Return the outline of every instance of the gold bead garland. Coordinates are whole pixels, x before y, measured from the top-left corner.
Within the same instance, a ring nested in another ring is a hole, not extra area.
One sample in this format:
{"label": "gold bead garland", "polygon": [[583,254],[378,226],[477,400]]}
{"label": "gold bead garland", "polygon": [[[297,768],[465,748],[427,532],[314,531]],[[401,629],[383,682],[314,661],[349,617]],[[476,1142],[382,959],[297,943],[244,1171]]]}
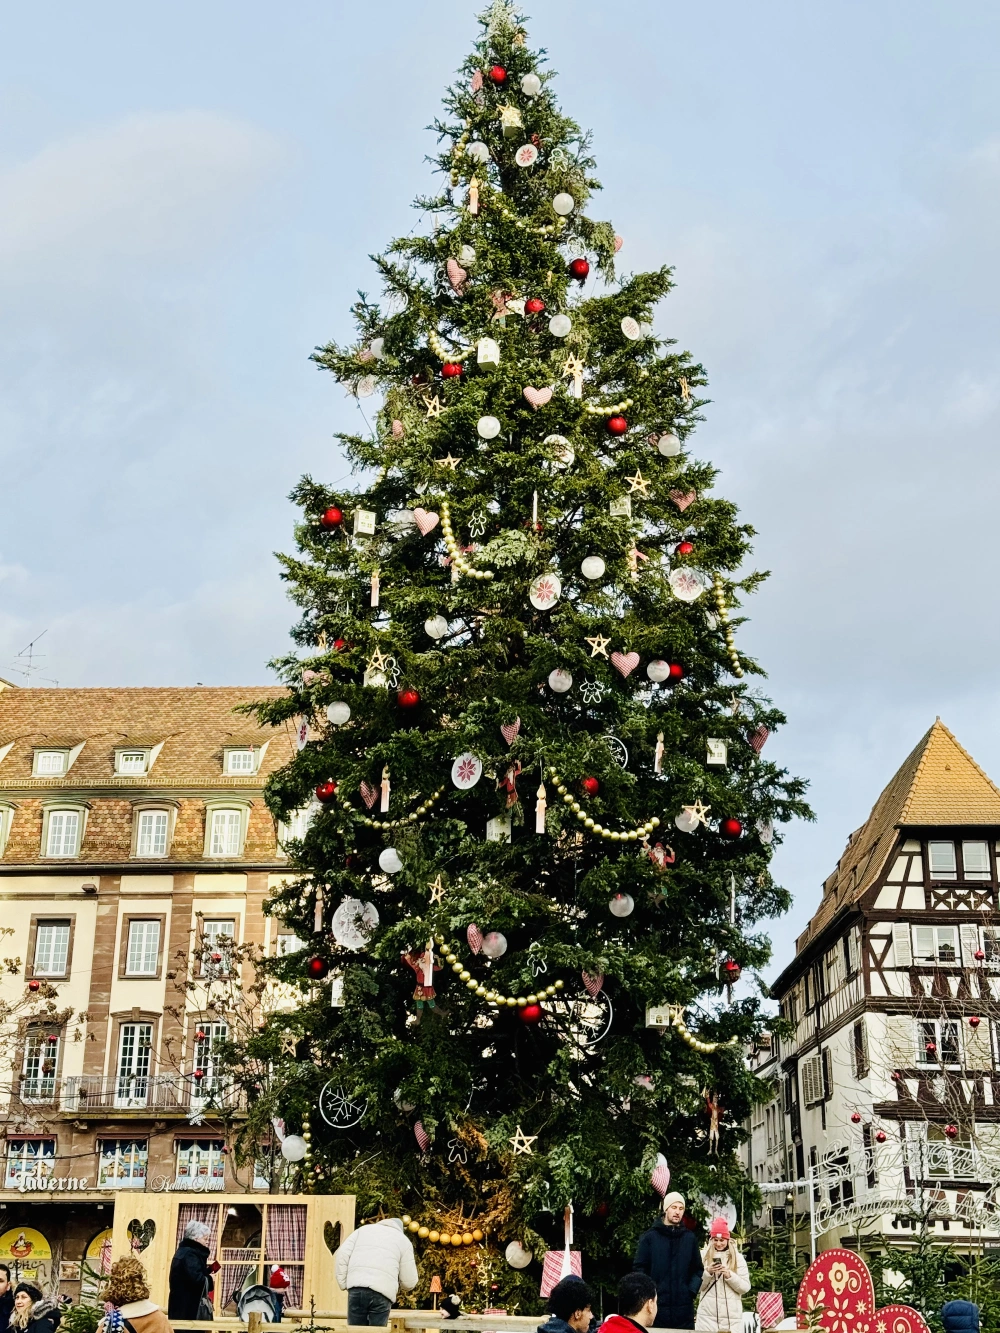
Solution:
{"label": "gold bead garland", "polygon": [[587,402],[583,404],[584,411],[592,415],[603,415],[608,417],[622,413],[632,406],[633,400],[629,397],[616,404],[603,405]]}
{"label": "gold bead garland", "polygon": [[376,829],[392,829],[405,826],[411,823],[415,823],[419,817],[429,812],[444,794],[445,788],[441,787],[436,791],[414,811],[400,819],[383,821],[374,819],[359,812],[343,797],[337,792],[337,799],[344,809],[352,815],[354,819],[366,826]]}
{"label": "gold bead garland", "polygon": [[560,217],[553,223],[536,226],[532,226],[519,217],[513,210],[509,209],[499,196],[496,196],[493,201],[495,207],[507,220],[512,221],[519,230],[525,230],[540,236],[556,234],[566,226],[566,220]]}
{"label": "gold bead garland", "polygon": [[616,842],[643,842],[652,831],[660,825],[660,819],[655,816],[636,828],[625,832],[613,831],[602,826],[590,817],[561,780],[555,768],[549,766],[548,772],[556,784],[556,790],[562,797],[563,801],[583,826],[585,830],[608,840]]}
{"label": "gold bead garland", "polygon": [[738,1038],[733,1038],[726,1042],[704,1042],[694,1036],[687,1027],[683,1020],[683,1007],[673,1007],[671,1011],[671,1022],[685,1042],[694,1049],[705,1054],[712,1053],[725,1046],[738,1045]]}
{"label": "gold bead garland", "polygon": [[466,1246],[481,1242],[484,1238],[484,1232],[478,1227],[468,1230],[464,1228],[459,1231],[451,1232],[430,1228],[415,1221],[406,1214],[401,1219],[405,1228],[413,1234],[432,1243],[455,1247]]}
{"label": "gold bead garland", "polygon": [[475,579],[484,580],[493,580],[494,572],[490,570],[478,570],[468,561],[462,553],[455,538],[451,523],[449,506],[447,500],[441,500],[441,519],[442,533],[448,553],[452,561],[453,566],[462,574]]}
{"label": "gold bead garland", "polygon": [[486,1001],[499,1007],[509,1006],[523,1008],[530,1004],[535,1004],[553,996],[564,987],[564,982],[560,979],[535,993],[524,996],[506,996],[488,989],[474,979],[442,935],[437,935],[434,940],[438,946],[445,949],[444,959],[467,989]]}
{"label": "gold bead garland", "polygon": [[429,346],[433,353],[443,362],[451,362],[460,363],[469,357],[475,349],[471,347],[461,352],[454,352],[446,348],[435,330],[429,330],[427,337]]}
{"label": "gold bead garland", "polygon": [[720,619],[725,628],[725,638],[727,650],[735,677],[742,678],[744,674],[738,654],[735,648],[734,634],[729,624],[729,616],[725,602],[723,584],[720,576],[715,573],[713,581],[714,596]]}

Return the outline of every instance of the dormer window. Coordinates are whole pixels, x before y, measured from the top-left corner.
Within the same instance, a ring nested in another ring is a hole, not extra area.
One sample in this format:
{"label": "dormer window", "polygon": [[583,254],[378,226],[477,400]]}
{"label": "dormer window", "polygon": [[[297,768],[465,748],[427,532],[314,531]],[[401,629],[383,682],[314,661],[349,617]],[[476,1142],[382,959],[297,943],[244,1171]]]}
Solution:
{"label": "dormer window", "polygon": [[116,751],[116,774],[123,775],[143,775],[147,772],[148,762],[148,751],[134,749]]}
{"label": "dormer window", "polygon": [[39,749],[34,751],[34,769],[33,776],[62,776],[67,772],[69,751],[65,749]]}
{"label": "dormer window", "polygon": [[991,875],[988,844],[984,841],[962,841],[962,853],[964,876],[965,880],[990,880]]}
{"label": "dormer window", "polygon": [[257,772],[260,755],[260,751],[257,747],[248,746],[244,747],[231,747],[226,749],[224,753],[224,771],[227,775],[242,776],[252,775]]}

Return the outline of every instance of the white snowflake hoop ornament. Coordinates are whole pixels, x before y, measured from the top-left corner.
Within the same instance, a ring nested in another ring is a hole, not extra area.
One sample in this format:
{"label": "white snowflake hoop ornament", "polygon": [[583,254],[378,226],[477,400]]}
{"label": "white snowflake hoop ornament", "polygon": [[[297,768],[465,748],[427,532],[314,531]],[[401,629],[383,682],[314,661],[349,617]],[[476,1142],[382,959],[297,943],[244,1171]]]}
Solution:
{"label": "white snowflake hoop ornament", "polygon": [[548,610],[558,601],[561,595],[561,582],[557,575],[550,573],[546,573],[536,577],[529,586],[529,600],[536,609],[543,610]]}
{"label": "white snowflake hoop ornament", "polygon": [[457,757],[452,765],[451,776],[454,785],[461,790],[467,790],[473,788],[479,781],[482,775],[483,767],[482,762],[474,753],[466,752]]}

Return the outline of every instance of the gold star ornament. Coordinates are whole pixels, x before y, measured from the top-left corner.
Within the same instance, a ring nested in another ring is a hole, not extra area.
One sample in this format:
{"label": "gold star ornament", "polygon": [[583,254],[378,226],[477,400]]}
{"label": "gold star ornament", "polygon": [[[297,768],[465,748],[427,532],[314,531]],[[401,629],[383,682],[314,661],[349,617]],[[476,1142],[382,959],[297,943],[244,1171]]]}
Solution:
{"label": "gold star ornament", "polygon": [[711,805],[704,805],[699,798],[692,805],[683,807],[694,827],[696,827],[700,824],[707,827],[708,820],[707,817],[711,809]]}
{"label": "gold star ornament", "polygon": [[538,1136],[527,1136],[523,1132],[519,1124],[515,1135],[509,1139],[513,1147],[513,1153],[515,1156],[520,1155],[533,1155],[533,1151],[531,1146],[536,1140]]}
{"label": "gold star ornament", "polygon": [[592,650],[591,654],[592,658],[598,656],[608,657],[607,648],[610,642],[610,638],[604,637],[598,634],[592,637],[586,637],[585,642],[590,645]]}
{"label": "gold star ornament", "polygon": [[434,460],[435,464],[444,468],[450,469],[453,471],[457,470],[459,460],[449,453],[445,457]]}
{"label": "gold star ornament", "polygon": [[439,417],[443,409],[439,395],[436,394],[432,396],[425,395],[423,400],[426,406],[428,418]]}
{"label": "gold star ornament", "polygon": [[297,1043],[295,1035],[290,1030],[284,1030],[281,1035],[281,1044],[280,1049],[282,1055],[288,1055],[295,1056]]}
{"label": "gold star ornament", "polygon": [[445,890],[440,873],[433,882],[429,885],[430,893],[430,901],[432,905],[439,903],[443,900]]}
{"label": "gold star ornament", "polygon": [[641,474],[641,470],[637,470],[636,475],[625,478],[629,486],[629,494],[638,493],[644,497],[648,495],[649,483]]}

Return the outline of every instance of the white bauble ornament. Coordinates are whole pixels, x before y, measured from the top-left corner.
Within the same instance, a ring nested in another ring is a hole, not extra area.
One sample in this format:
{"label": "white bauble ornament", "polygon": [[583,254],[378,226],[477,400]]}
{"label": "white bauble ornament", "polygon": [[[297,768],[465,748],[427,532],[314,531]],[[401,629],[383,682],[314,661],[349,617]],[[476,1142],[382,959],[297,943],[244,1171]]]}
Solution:
{"label": "white bauble ornament", "polygon": [[333,725],[338,726],[344,725],[350,718],[351,712],[349,705],[345,702],[339,701],[328,705],[326,711],[327,718]]}
{"label": "white bauble ornament", "polygon": [[477,347],[477,364],[482,365],[500,365],[500,348],[498,343],[490,337],[483,337],[478,340]]}
{"label": "white bauble ornament", "polygon": [[557,668],[549,673],[548,679],[548,683],[551,689],[557,693],[565,693],[572,687],[573,679],[572,674],[568,671],[562,668]]}
{"label": "white bauble ornament", "polygon": [[692,814],[690,810],[683,809],[675,817],[674,822],[676,827],[681,831],[688,833],[694,833],[699,826],[700,820],[696,814]]}
{"label": "white bauble ornament", "polygon": [[556,337],[562,338],[567,336],[570,332],[572,328],[572,321],[568,315],[560,313],[555,315],[550,319],[548,327],[551,334]]}
{"label": "white bauble ornament", "polygon": [[518,166],[523,168],[528,167],[534,164],[538,157],[538,150],[533,144],[529,143],[521,146],[517,151],[515,155],[515,161]]}
{"label": "white bauble ornament", "polygon": [[651,337],[653,334],[653,325],[647,322],[641,322],[639,326],[641,337]]}
{"label": "white bauble ornament", "polygon": [[524,75],[521,81],[521,90],[523,94],[529,97],[535,97],[540,93],[542,86],[541,80],[538,75],[532,72]]}
{"label": "white bauble ornament", "polygon": [[383,849],[379,856],[378,861],[380,867],[386,874],[394,874],[398,872],[402,869],[402,861],[397,851],[394,847]]}
{"label": "white bauble ornament", "polygon": [[410,1113],[415,1109],[415,1105],[404,1100],[401,1088],[397,1088],[393,1094],[393,1100],[397,1107],[399,1109],[406,1114]]}
{"label": "white bauble ornament", "polygon": [[[517,1241],[511,1241],[505,1249],[505,1258],[509,1266],[517,1270],[526,1268],[532,1261],[534,1254]],[[536,76],[525,76],[527,78]]]}
{"label": "white bauble ornament", "polygon": [[606,570],[606,565],[604,560],[599,556],[588,556],[581,562],[581,571],[586,578],[591,580],[601,578],[604,574]]}
{"label": "white bauble ornament", "polygon": [[618,893],[609,901],[609,909],[614,917],[623,918],[629,916],[634,909],[634,900],[628,893]]}
{"label": "white bauble ornament", "polygon": [[424,625],[425,632],[432,638],[439,641],[448,632],[448,621],[443,615],[435,615],[425,620]]}
{"label": "white bauble ornament", "polygon": [[481,438],[488,440],[495,438],[500,433],[501,427],[500,420],[493,416],[484,416],[479,419],[477,423],[477,432]]}
{"label": "white bauble ornament", "polygon": [[506,952],[508,945],[505,937],[501,932],[490,931],[483,938],[482,951],[485,956],[491,959],[498,959]]}
{"label": "white bauble ornament", "polygon": [[331,926],[335,941],[342,947],[352,951],[359,950],[365,946],[379,922],[379,915],[375,905],[349,896],[343,900],[333,914]]}
{"label": "white bauble ornament", "polygon": [[573,447],[565,437],[553,434],[548,436],[543,440],[543,444],[550,447],[553,457],[553,465],[560,468],[568,468],[575,461],[575,451]]}
{"label": "white bauble ornament", "polygon": [[384,354],[384,339],[379,337],[372,340],[370,347],[370,351],[375,359],[381,359]]}
{"label": "white bauble ornament", "polygon": [[466,244],[460,247],[458,258],[461,264],[465,266],[469,266],[475,261],[476,255],[475,247]]}
{"label": "white bauble ornament", "polygon": [[626,316],[621,320],[620,325],[622,332],[627,339],[631,340],[638,340],[642,335],[640,323],[630,316]]}
{"label": "white bauble ornament", "polygon": [[543,610],[548,610],[558,601],[561,595],[561,582],[556,574],[550,572],[536,576],[529,586],[529,600],[536,609]]}
{"label": "white bauble ornament", "polygon": [[660,683],[669,678],[669,664],[665,661],[661,659],[655,659],[647,665],[646,672],[649,679],[655,683]]}
{"label": "white bauble ornament", "polygon": [[457,757],[452,765],[451,776],[454,785],[461,790],[468,790],[475,786],[481,778],[483,769],[482,761],[473,752],[465,752]]}
{"label": "white bauble ornament", "polygon": [[286,1135],[281,1144],[281,1154],[286,1161],[293,1162],[298,1162],[304,1159],[308,1150],[308,1145],[305,1139],[298,1135]]}
{"label": "white bauble ornament", "polygon": [[552,206],[555,213],[560,216],[567,216],[572,213],[576,205],[576,201],[572,195],[566,192],[560,192],[554,198],[552,202]]}
{"label": "white bauble ornament", "polygon": [[678,436],[673,432],[667,432],[658,438],[656,446],[661,455],[668,457],[676,456],[681,452],[681,442]]}
{"label": "white bauble ornament", "polygon": [[490,154],[489,149],[486,144],[481,141],[471,141],[466,148],[466,155],[472,160],[478,163],[483,164],[490,160]]}

